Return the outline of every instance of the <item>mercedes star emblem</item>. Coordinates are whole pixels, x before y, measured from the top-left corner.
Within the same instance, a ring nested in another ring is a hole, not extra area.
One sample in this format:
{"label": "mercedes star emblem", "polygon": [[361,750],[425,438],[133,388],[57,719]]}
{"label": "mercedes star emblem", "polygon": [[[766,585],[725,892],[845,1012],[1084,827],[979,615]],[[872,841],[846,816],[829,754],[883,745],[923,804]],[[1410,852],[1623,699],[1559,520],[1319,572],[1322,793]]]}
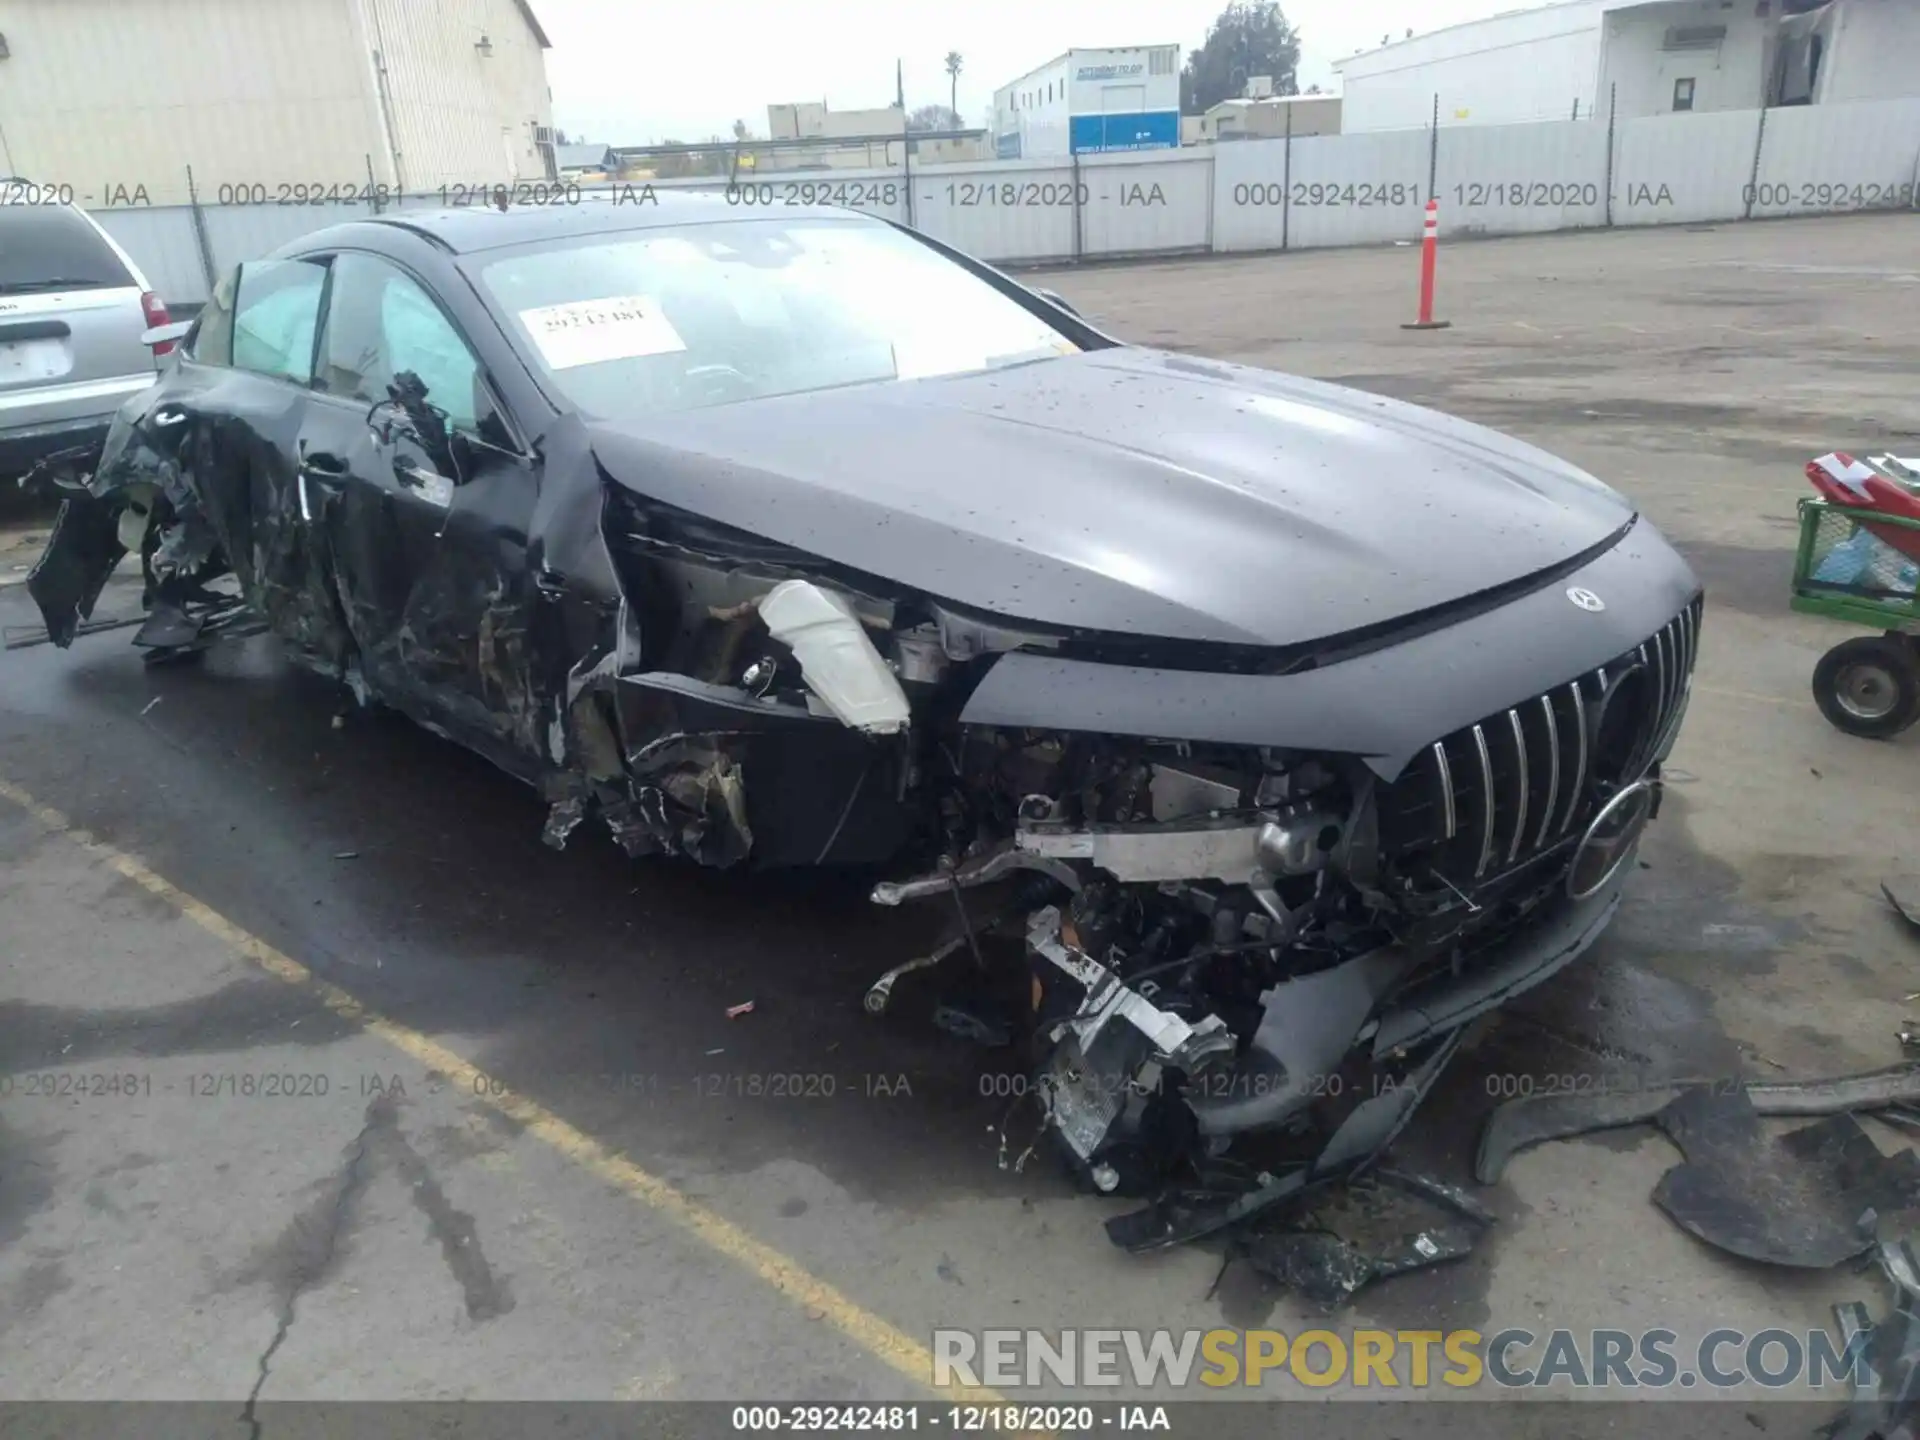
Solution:
{"label": "mercedes star emblem", "polygon": [[1592,590],[1577,586],[1570,588],[1565,592],[1569,600],[1578,607],[1589,612],[1600,612],[1606,608],[1605,602]]}

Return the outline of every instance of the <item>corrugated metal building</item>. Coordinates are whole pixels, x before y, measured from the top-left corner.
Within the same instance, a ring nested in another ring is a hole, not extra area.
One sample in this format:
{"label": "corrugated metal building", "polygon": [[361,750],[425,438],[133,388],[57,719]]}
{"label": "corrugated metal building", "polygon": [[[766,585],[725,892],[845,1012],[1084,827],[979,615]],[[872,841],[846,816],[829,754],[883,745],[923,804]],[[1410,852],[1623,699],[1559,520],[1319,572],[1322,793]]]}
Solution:
{"label": "corrugated metal building", "polygon": [[1335,63],[1344,80],[1342,128],[1346,134],[1426,126],[1433,120],[1436,97],[1440,124],[1503,124],[1605,116],[1617,95],[1618,118],[1897,98],[1920,94],[1920,5],[1911,0],[1561,0],[1411,37]]}
{"label": "corrugated metal building", "polygon": [[155,205],[186,200],[188,166],[201,201],[290,199],[292,188],[399,186],[419,194],[446,185],[546,178],[551,172],[551,101],[544,67],[548,39],[526,0],[87,0],[7,0],[0,10],[0,170],[44,184],[71,185],[82,204],[105,206],[141,192]]}

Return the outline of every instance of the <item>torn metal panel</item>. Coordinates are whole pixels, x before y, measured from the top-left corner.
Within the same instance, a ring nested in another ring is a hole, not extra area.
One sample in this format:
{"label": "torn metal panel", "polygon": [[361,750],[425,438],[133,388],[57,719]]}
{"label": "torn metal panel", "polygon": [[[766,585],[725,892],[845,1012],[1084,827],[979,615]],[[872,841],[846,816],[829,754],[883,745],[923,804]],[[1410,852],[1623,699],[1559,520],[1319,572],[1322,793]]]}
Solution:
{"label": "torn metal panel", "polygon": [[[1682,1079],[1600,1087],[1590,1094],[1561,1094],[1524,1097],[1503,1103],[1490,1114],[1482,1133],[1475,1165],[1476,1178],[1485,1185],[1499,1182],[1512,1155],[1539,1143],[1650,1121],[1691,1086],[1703,1083],[1724,1087],[1727,1082]],[[1920,1061],[1855,1075],[1812,1080],[1740,1082],[1740,1087],[1756,1114],[1773,1117],[1812,1117],[1920,1105]]]}
{"label": "torn metal panel", "polygon": [[[706,853],[714,821],[738,819],[740,832],[754,839],[726,863],[749,858],[757,867],[867,862],[887,858],[898,849],[911,816],[897,799],[905,756],[898,742],[865,736],[807,708],[668,673],[621,676],[615,685],[615,701],[624,735],[651,737],[625,757],[634,784],[659,792],[665,803],[640,809],[658,822],[655,838],[669,852]],[[710,783],[686,778],[712,772],[718,757],[727,758],[724,806],[713,809]],[[689,849],[687,825],[697,825],[699,838]]]}
{"label": "torn metal panel", "polygon": [[110,505],[83,492],[64,495],[46,548],[29,572],[25,586],[41,612],[49,638],[57,647],[70,645],[82,623],[90,618],[105,584],[126,552],[118,537],[117,517]]}
{"label": "torn metal panel", "polygon": [[370,426],[365,403],[312,404],[300,424],[301,485],[311,519],[297,527],[337,595],[337,609],[364,677],[396,708],[432,721],[511,772],[535,778],[547,767],[548,696],[537,686],[533,633],[540,593],[528,568],[528,530],[539,490],[531,467],[522,460],[474,446],[460,460],[438,439],[400,428]]}

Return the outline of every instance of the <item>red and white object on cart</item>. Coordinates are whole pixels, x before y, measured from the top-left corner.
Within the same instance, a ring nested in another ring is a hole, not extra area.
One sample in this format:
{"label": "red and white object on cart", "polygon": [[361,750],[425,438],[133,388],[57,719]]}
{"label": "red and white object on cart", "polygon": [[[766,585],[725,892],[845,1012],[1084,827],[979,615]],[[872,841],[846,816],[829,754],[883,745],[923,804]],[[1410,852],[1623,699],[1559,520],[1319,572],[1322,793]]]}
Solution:
{"label": "red and white object on cart", "polygon": [[[1805,473],[1823,498],[1836,505],[1865,510],[1875,510],[1900,519],[1920,522],[1920,461],[1886,455],[1863,461],[1843,452],[1834,452],[1809,462]],[[1901,525],[1878,525],[1862,521],[1862,530],[1914,562],[1920,563],[1920,530]]]}

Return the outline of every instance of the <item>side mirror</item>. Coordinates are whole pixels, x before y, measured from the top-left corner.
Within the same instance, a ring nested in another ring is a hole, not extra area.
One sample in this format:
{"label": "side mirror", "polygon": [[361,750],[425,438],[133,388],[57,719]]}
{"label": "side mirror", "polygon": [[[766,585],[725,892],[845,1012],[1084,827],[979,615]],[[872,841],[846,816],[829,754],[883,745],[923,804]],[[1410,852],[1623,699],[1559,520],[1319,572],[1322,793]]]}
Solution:
{"label": "side mirror", "polygon": [[194,322],[190,320],[181,320],[148,329],[141,335],[141,342],[149,347],[180,340],[191,330]]}
{"label": "side mirror", "polygon": [[416,439],[431,451],[445,448],[448,430],[445,414],[429,402],[427,387],[415,371],[400,371],[387,386],[389,400],[401,411],[409,423]]}
{"label": "side mirror", "polygon": [[1049,303],[1077,317],[1079,313],[1073,305],[1056,291],[1041,289],[1034,292]]}
{"label": "side mirror", "polygon": [[465,473],[453,451],[451,431],[445,413],[429,402],[427,386],[413,371],[402,371],[388,384],[388,398],[374,403],[367,412],[366,421],[382,445],[391,445],[396,435],[410,440],[423,449],[441,474],[458,483]]}

